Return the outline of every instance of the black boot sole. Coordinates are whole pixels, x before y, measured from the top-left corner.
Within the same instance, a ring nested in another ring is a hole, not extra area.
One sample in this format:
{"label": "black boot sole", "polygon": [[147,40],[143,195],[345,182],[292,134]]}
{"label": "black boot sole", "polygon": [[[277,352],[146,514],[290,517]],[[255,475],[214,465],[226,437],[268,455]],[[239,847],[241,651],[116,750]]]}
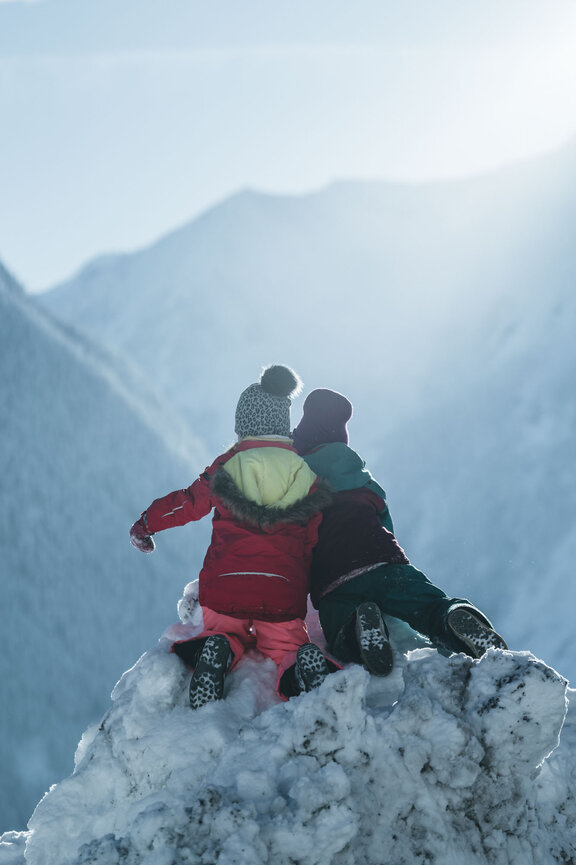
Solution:
{"label": "black boot sole", "polygon": [[489,648],[508,649],[507,644],[492,628],[482,622],[470,612],[464,609],[457,609],[448,614],[448,625],[453,633],[468,649],[468,654],[475,658],[480,658]]}
{"label": "black boot sole", "polygon": [[362,660],[369,672],[376,676],[386,676],[390,674],[394,665],[394,653],[388,638],[387,630],[382,618],[379,607],[374,602],[365,602],[358,607],[356,613],[356,635]]}
{"label": "black boot sole", "polygon": [[326,659],[319,648],[314,643],[308,643],[303,645],[298,649],[296,663],[296,677],[298,684],[304,691],[308,692],[315,688],[319,687],[330,672]]}
{"label": "black boot sole", "polygon": [[229,664],[231,653],[229,641],[222,635],[215,635],[207,638],[201,651],[193,673],[189,689],[189,701],[192,709],[197,709],[208,703],[223,699],[224,683]]}

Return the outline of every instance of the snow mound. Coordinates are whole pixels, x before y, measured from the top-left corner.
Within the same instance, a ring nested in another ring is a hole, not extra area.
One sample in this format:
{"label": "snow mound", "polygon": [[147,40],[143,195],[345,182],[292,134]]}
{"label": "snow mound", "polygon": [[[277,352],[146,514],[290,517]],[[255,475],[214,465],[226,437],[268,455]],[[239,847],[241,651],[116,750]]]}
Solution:
{"label": "snow mound", "polygon": [[530,654],[490,650],[479,662],[458,654],[446,659],[428,647],[399,656],[392,676],[378,680],[354,665],[329,677],[318,690],[283,703],[274,693],[275,666],[254,652],[227,680],[226,699],[193,712],[187,707],[187,672],[164,639],[123,676],[112,693],[113,705],[101,724],[86,732],[77,750],[75,773],[51,789],[37,807],[26,833],[5,835],[0,846],[1,865],[284,865],[365,865],[431,863],[438,865],[531,865],[572,861],[576,831],[576,739],[574,718],[567,717],[567,684],[560,675]]}

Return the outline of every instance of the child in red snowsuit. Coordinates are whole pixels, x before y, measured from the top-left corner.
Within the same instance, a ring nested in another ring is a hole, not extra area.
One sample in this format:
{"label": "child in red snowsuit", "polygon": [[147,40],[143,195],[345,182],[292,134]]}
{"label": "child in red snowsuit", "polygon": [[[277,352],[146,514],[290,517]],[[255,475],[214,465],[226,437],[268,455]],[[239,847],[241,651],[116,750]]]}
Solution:
{"label": "child in red snowsuit", "polygon": [[236,666],[247,649],[256,647],[278,665],[279,692],[286,698],[318,685],[333,667],[309,639],[304,620],[306,614],[309,571],[323,508],[330,501],[330,493],[294,449],[290,437],[290,398],[300,385],[297,376],[288,367],[272,366],[265,370],[259,382],[251,385],[242,393],[236,411],[237,443],[212,463],[191,486],[155,500],[130,529],[131,543],[145,553],[154,550],[153,534],[200,519],[214,510],[212,538],[199,577],[199,601],[203,610],[204,630],[198,637],[173,644],[172,649],[193,671],[189,701],[194,709],[223,696],[224,679],[228,668]]}

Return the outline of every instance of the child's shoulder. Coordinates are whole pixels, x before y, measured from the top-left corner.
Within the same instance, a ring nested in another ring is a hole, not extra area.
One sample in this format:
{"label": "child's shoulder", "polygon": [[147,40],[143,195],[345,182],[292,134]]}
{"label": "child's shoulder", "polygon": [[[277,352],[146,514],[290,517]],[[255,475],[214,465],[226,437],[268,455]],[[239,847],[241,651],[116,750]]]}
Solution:
{"label": "child's shoulder", "polygon": [[338,442],[323,445],[303,457],[313,471],[319,476],[328,480],[334,490],[348,489],[364,486],[371,476],[364,470],[365,463],[359,455],[346,444]]}
{"label": "child's shoulder", "polygon": [[304,454],[304,458],[307,460],[310,458],[327,458],[332,457],[336,454],[354,453],[348,445],[342,442],[329,442],[320,444],[315,447],[310,451]]}
{"label": "child's shoulder", "polygon": [[361,457],[348,445],[342,442],[332,442],[320,445],[312,451],[304,455],[304,459],[310,464],[332,464],[339,463],[358,466],[362,468],[365,464]]}

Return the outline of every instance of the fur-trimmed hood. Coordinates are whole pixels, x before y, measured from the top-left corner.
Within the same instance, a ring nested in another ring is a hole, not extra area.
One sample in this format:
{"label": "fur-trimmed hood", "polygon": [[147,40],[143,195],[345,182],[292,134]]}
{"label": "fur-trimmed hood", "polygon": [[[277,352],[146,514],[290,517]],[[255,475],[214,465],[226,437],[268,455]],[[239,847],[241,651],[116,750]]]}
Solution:
{"label": "fur-trimmed hood", "polygon": [[277,441],[248,440],[239,443],[214,461],[188,488],[177,490],[153,502],[147,510],[147,532],[153,533],[201,519],[213,511],[212,536],[199,577],[199,601],[201,606],[220,614],[260,621],[281,622],[305,618],[312,552],[317,542],[324,509],[330,505],[331,495],[325,483],[319,483],[316,475],[294,450],[289,440]]}
{"label": "fur-trimmed hood", "polygon": [[275,506],[258,504],[248,499],[240,489],[224,468],[219,468],[211,480],[211,490],[214,496],[221,501],[236,519],[249,525],[265,530],[270,530],[279,524],[286,523],[304,524],[316,514],[328,506],[332,500],[332,496],[329,484],[322,480],[317,481],[307,495],[285,508]]}

